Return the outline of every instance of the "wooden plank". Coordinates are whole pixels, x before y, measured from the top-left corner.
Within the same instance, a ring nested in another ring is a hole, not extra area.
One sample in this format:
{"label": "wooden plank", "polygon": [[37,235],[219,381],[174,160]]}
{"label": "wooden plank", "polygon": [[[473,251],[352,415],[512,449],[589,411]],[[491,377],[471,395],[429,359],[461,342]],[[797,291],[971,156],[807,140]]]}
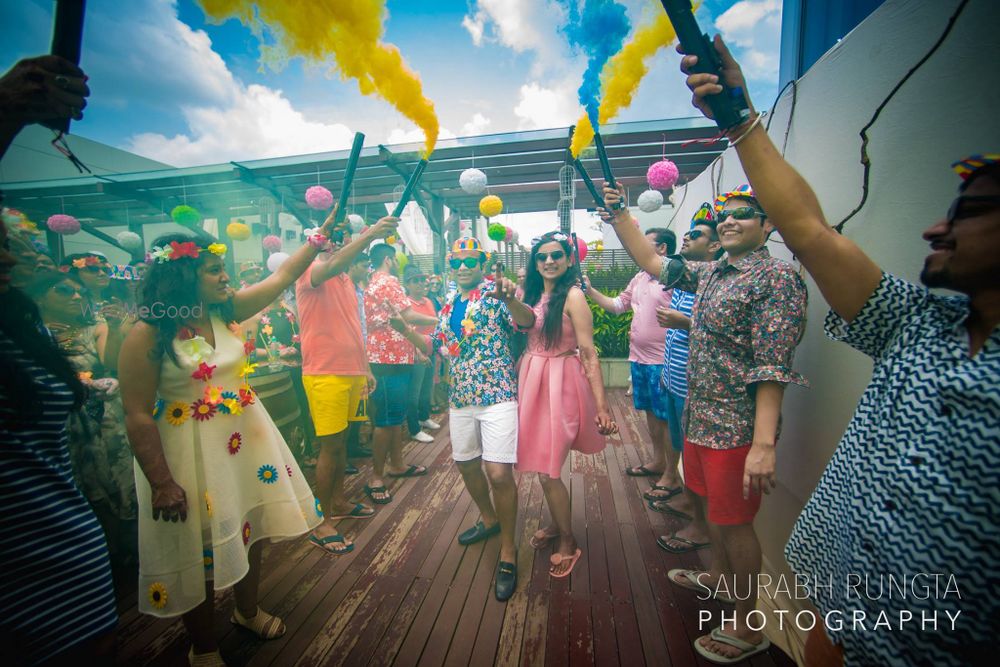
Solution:
{"label": "wooden plank", "polygon": [[[494,592],[495,569],[499,559],[500,546],[498,537],[487,539],[468,593],[454,629],[454,635],[447,653],[444,664],[449,667],[463,667],[469,664],[477,640],[496,643],[498,637],[478,637],[485,608],[489,600],[502,608],[503,604],[495,601]],[[442,612],[441,623],[448,622]]]}
{"label": "wooden plank", "polygon": [[[390,665],[396,656],[405,635],[418,612],[431,584],[431,580],[425,579],[414,579],[407,593],[396,610],[386,630],[375,646],[368,662],[369,665]],[[363,664],[360,660],[351,664]],[[359,640],[359,646],[365,645]]]}
{"label": "wooden plank", "polygon": [[591,600],[587,598],[570,597],[570,618],[569,641],[569,664],[576,665],[594,665],[594,657],[593,632],[591,617]]}

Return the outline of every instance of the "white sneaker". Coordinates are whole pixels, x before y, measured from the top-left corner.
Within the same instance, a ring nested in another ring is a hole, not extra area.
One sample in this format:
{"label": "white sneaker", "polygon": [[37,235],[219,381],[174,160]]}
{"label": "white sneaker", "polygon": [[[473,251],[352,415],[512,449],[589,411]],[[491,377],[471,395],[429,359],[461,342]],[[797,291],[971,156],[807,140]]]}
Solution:
{"label": "white sneaker", "polygon": [[429,443],[434,442],[434,438],[430,435],[424,432],[425,431],[421,431],[413,436],[413,440],[424,443]]}
{"label": "white sneaker", "polygon": [[421,426],[427,429],[433,430],[437,430],[441,428],[441,425],[430,419],[428,419],[420,422],[419,423]]}

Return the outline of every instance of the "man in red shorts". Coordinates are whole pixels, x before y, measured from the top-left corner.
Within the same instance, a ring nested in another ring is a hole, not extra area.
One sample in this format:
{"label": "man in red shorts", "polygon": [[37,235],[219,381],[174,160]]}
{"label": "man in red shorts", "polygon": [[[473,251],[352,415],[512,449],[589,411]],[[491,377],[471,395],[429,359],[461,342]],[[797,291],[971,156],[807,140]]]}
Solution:
{"label": "man in red shorts", "polygon": [[[664,286],[697,293],[691,320],[684,453],[685,486],[701,500],[695,511],[707,519],[713,549],[710,572],[676,569],[668,572],[672,583],[707,594],[718,590],[721,602],[736,598],[736,628],[725,633],[746,648],[743,655],[730,656],[715,652],[720,658],[746,657],[770,646],[766,637],[746,626],[747,615],[757,607],[757,580],[761,566],[761,548],[753,526],[763,492],[769,492],[773,481],[781,403],[786,383],[807,384],[792,368],[794,351],[804,331],[807,296],[805,284],[792,265],[772,257],[765,246],[773,228],[749,186],[743,186],[717,199],[717,234],[726,256],[715,262],[688,262],[677,256],[664,258],[654,253],[626,209],[604,218],[612,223],[624,246],[642,269],[657,276]],[[622,199],[622,193],[605,187],[605,200],[609,208]]]}

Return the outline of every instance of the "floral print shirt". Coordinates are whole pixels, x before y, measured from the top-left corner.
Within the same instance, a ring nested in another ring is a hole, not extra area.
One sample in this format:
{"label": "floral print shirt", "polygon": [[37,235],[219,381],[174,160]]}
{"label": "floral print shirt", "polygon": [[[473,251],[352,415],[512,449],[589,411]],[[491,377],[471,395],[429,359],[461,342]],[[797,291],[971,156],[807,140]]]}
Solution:
{"label": "floral print shirt", "polygon": [[390,318],[399,316],[403,312],[411,307],[411,303],[398,279],[394,276],[383,272],[377,272],[372,274],[364,295],[364,307],[367,323],[366,344],[369,362],[380,364],[412,364],[414,360],[414,347],[402,334],[394,330],[390,324]]}
{"label": "floral print shirt", "polygon": [[713,262],[684,262],[675,259],[664,263],[659,280],[665,285],[696,293],[691,325],[688,370],[688,396],[685,415],[685,436],[691,443],[714,449],[730,449],[752,445],[755,414],[755,384],[764,381],[808,385],[805,379],[792,369],[794,351],[804,332],[807,297],[805,283],[791,265],[772,257],[765,246],[730,264],[726,258]]}
{"label": "floral print shirt", "polygon": [[484,281],[479,287],[469,293],[465,317],[462,321],[462,337],[458,337],[449,324],[456,301],[462,298],[460,291],[449,293],[439,315],[439,321],[433,336],[434,344],[440,347],[441,353],[449,357],[451,378],[450,406],[456,409],[472,405],[485,406],[517,400],[517,381],[511,349],[511,337],[516,327],[506,304],[501,301],[487,296],[494,288],[492,281]]}

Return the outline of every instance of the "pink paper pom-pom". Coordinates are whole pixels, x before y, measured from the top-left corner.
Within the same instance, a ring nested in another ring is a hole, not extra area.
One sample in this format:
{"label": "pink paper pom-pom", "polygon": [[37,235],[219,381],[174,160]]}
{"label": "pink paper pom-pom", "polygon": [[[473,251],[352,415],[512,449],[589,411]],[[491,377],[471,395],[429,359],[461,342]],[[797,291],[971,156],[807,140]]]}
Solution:
{"label": "pink paper pom-pom", "polygon": [[578,261],[582,262],[586,257],[588,253],[588,247],[581,237],[576,238],[577,249]]}
{"label": "pink paper pom-pom", "polygon": [[679,177],[679,172],[677,167],[672,161],[664,159],[653,164],[647,169],[647,180],[651,188],[658,190],[667,190],[673,187]]}
{"label": "pink paper pom-pom", "polygon": [[313,209],[318,210],[325,210],[331,208],[334,202],[332,193],[325,187],[317,185],[309,187],[305,193],[305,199],[308,206]]}
{"label": "pink paper pom-pom", "polygon": [[80,222],[73,216],[61,214],[56,214],[49,217],[47,221],[48,228],[55,233],[67,235],[74,234],[80,231],[81,227]]}
{"label": "pink paper pom-pom", "polygon": [[262,244],[264,249],[272,253],[280,251],[282,247],[282,241],[277,235],[267,235],[262,240]]}

